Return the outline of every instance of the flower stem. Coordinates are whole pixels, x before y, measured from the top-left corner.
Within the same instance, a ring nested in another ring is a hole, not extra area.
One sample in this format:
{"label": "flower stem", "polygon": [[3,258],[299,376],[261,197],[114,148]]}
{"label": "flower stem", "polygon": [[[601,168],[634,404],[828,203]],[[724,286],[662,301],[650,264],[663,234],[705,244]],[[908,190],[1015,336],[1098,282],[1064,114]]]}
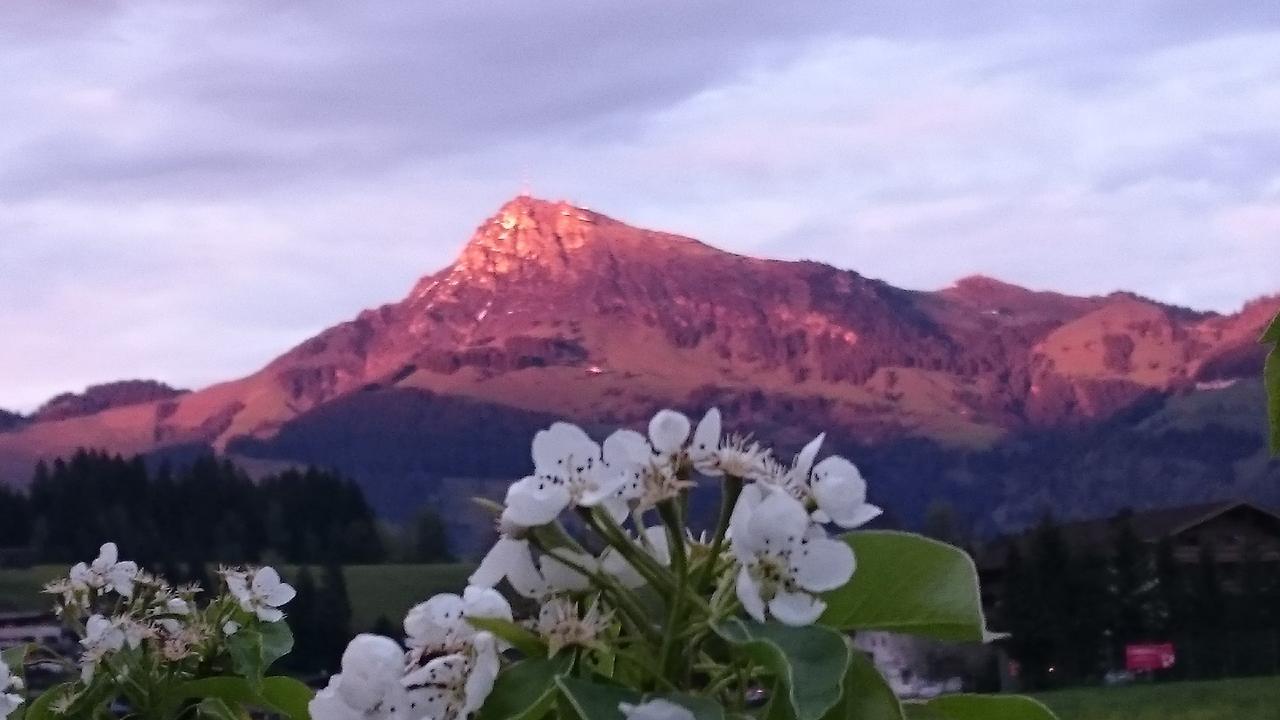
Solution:
{"label": "flower stem", "polygon": [[719,516],[706,563],[695,586],[695,591],[701,592],[711,581],[714,575],[714,571],[728,531],[731,518],[738,499],[742,491],[744,482],[742,478],[726,474],[722,487],[721,504]]}
{"label": "flower stem", "polygon": [[658,504],[659,513],[665,527],[671,552],[673,570],[676,576],[676,591],[671,600],[665,625],[659,659],[659,675],[678,675],[674,667],[677,663],[676,645],[674,641],[681,622],[681,613],[689,576],[688,565],[680,507],[676,501],[667,500]]}

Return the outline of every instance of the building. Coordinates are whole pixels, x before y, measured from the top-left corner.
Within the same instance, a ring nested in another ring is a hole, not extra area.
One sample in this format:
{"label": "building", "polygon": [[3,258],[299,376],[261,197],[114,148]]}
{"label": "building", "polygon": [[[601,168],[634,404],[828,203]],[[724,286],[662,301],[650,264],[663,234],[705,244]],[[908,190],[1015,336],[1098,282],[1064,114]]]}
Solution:
{"label": "building", "polygon": [[[1198,565],[1206,553],[1212,556],[1225,592],[1236,592],[1243,563],[1251,561],[1274,567],[1280,575],[1280,513],[1244,501],[1226,501],[1138,512],[1125,512],[1110,518],[1060,523],[1057,528],[1069,552],[1076,554],[1088,552],[1104,557],[1111,553],[1117,534],[1126,522],[1137,540],[1153,549],[1161,543],[1169,543],[1174,561],[1183,565]],[[999,618],[998,598],[1002,596],[1010,548],[1016,546],[1026,556],[1034,530],[1020,535],[1002,538],[991,544],[978,555],[978,566],[982,581],[983,603],[990,617]]]}

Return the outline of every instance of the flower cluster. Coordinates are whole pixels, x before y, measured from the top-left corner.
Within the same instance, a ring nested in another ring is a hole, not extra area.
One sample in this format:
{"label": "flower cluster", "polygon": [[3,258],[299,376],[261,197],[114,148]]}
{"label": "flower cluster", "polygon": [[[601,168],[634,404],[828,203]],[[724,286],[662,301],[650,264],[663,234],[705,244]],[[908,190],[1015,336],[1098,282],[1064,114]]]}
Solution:
{"label": "flower cluster", "polygon": [[[713,625],[742,613],[762,623],[770,618],[791,626],[814,623],[826,608],[820,594],[849,582],[856,566],[850,545],[830,537],[825,526],[858,527],[881,511],[866,502],[866,484],[854,464],[835,456],[817,461],[823,435],[814,439],[787,465],[774,459],[772,451],[742,435],[723,435],[720,413],[713,408],[696,425],[676,410],[661,410],[649,421],[646,435],[623,428],[598,442],[578,426],[560,421],[537,433],[532,442],[533,473],[512,484],[497,512],[498,537],[473,574],[463,595],[438,595],[411,609],[405,619],[406,647],[381,636],[363,635],[352,641],[343,657],[341,671],[310,704],[313,719],[403,718],[407,720],[461,720],[478,710],[493,687],[507,649],[516,644],[522,652],[552,659],[567,655],[584,668],[604,657],[636,675],[640,687],[687,686],[694,678],[731,669],[703,647]],[[700,477],[716,478],[722,493],[722,512],[714,530],[693,537],[686,517],[689,495]],[[660,698],[619,706],[631,720],[688,720],[689,710]],[[500,587],[534,611],[519,621]]]}
{"label": "flower cluster", "polygon": [[[648,511],[676,505],[682,493],[695,486],[693,473],[723,478],[732,509],[727,524],[709,544],[690,543],[690,552],[714,552],[706,567],[720,567],[720,552],[730,551],[736,566],[735,590],[743,610],[760,622],[768,616],[796,626],[814,622],[825,607],[817,594],[847,583],[855,567],[850,547],[829,537],[823,525],[856,528],[880,515],[880,509],[866,502],[866,483],[855,465],[843,457],[832,456],[815,463],[825,436],[817,436],[787,465],[775,460],[771,451],[741,435],[723,436],[721,414],[713,407],[694,428],[687,416],[672,410],[660,410],[649,423],[647,437],[631,430],[616,430],[599,445],[579,427],[559,422],[536,434],[533,444],[534,473],[511,485],[499,521],[500,538],[470,580],[473,584],[491,586],[505,578],[518,593],[544,602],[560,592],[582,591],[590,574],[600,570],[631,588],[647,582],[628,555],[640,555],[662,567],[669,563],[668,528],[644,525]],[[540,546],[540,568],[534,560],[535,529],[556,523],[569,508],[578,511],[588,523],[604,527],[607,544],[599,558],[583,553],[580,548]],[[617,544],[616,539],[630,540],[625,525],[631,524],[639,541]]]}
{"label": "flower cluster", "polygon": [[272,568],[224,568],[221,572],[228,592],[208,599],[202,607],[197,598],[202,589],[194,585],[175,587],[162,578],[143,571],[133,561],[120,561],[117,545],[106,542],[92,562],[75,564],[67,576],[46,584],[44,592],[56,596],[55,612],[79,638],[79,654],[75,661],[79,680],[64,688],[54,707],[68,713],[91,710],[82,704],[121,700],[135,707],[144,707],[159,695],[155,689],[194,679],[212,668],[233,669],[233,645],[250,640],[233,636],[245,625],[256,625],[255,633],[284,617],[279,607],[293,598],[294,592]]}
{"label": "flower cluster", "polygon": [[500,653],[506,646],[492,633],[476,628],[470,621],[482,619],[512,621],[512,608],[500,593],[488,588],[468,587],[463,595],[441,594],[411,608],[404,621],[407,651],[389,638],[367,634],[355,637],[348,646],[341,659],[341,672],[331,677],[328,686],[309,703],[312,720],[362,720],[366,718],[393,718],[407,720],[465,718],[478,710],[491,691],[500,666]]}

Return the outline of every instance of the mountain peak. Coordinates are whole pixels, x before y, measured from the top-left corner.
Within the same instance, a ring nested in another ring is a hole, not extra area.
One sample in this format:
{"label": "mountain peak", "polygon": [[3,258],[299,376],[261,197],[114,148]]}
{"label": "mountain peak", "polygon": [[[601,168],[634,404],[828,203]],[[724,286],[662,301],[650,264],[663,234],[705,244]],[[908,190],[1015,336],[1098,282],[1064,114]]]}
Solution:
{"label": "mountain peak", "polygon": [[596,234],[596,226],[603,217],[565,201],[550,201],[522,194],[505,203],[475,231],[456,262],[453,269],[475,279],[492,278],[512,273],[531,265],[550,270],[562,269],[567,265],[570,254],[586,246]]}

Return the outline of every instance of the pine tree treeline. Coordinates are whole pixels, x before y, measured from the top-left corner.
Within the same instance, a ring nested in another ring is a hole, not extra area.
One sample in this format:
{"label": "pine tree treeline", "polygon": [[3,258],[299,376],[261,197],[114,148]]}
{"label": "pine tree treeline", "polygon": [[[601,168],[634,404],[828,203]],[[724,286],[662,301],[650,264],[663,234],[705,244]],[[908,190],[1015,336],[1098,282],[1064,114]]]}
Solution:
{"label": "pine tree treeline", "polygon": [[152,472],[140,458],[126,459],[100,452],[79,451],[69,459],[39,464],[27,494],[0,487],[0,547],[30,547],[38,563],[70,563],[95,555],[101,542],[112,540],[143,564],[274,562],[318,564],[361,564],[382,562],[388,556],[373,512],[356,483],[333,473],[316,469],[290,470],[255,481],[231,462],[206,456],[175,472],[166,465]]}
{"label": "pine tree treeline", "polygon": [[1026,543],[1010,545],[1001,599],[1000,629],[1011,633],[1005,647],[1020,666],[1022,684],[1032,689],[1099,681],[1109,671],[1124,669],[1127,644],[1173,642],[1177,658],[1176,667],[1160,674],[1170,678],[1197,678],[1273,674],[1280,670],[1280,573],[1274,563],[1265,564],[1246,548],[1242,562],[1223,565],[1216,561],[1213,546],[1202,545],[1198,562],[1178,562],[1169,540],[1152,546],[1139,540],[1128,517],[1122,515],[1112,527],[1109,547],[1094,550],[1069,548],[1059,527],[1050,519],[1043,520]]}

